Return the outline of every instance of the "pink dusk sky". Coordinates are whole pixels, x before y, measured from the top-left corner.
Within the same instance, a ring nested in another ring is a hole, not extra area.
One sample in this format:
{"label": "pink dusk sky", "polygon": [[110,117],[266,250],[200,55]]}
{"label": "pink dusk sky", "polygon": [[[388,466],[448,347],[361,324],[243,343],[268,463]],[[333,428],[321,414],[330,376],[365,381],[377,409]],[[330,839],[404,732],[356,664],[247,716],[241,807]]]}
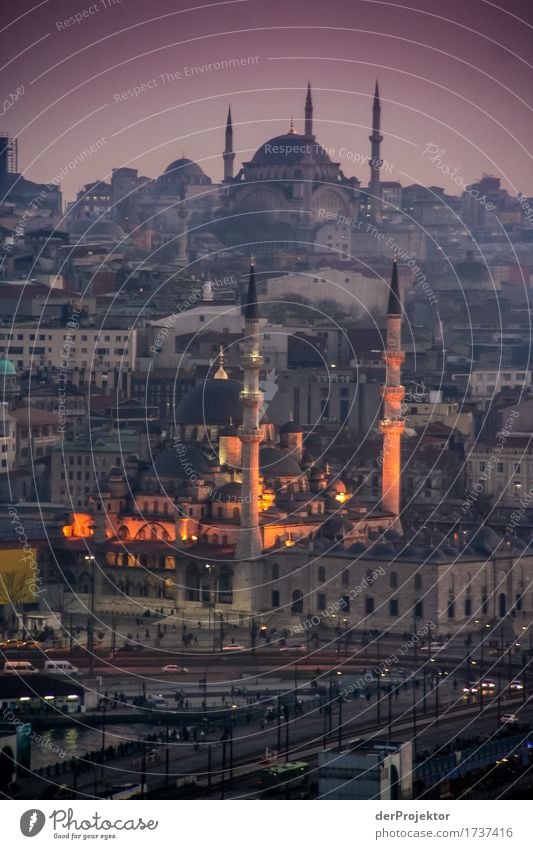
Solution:
{"label": "pink dusk sky", "polygon": [[[151,178],[160,174],[171,161],[184,155],[197,161],[214,181],[221,180],[224,127],[229,102],[232,108],[237,169],[267,139],[287,131],[292,114],[297,131],[303,131],[303,109],[307,79],[312,80],[314,104],[314,133],[348,175],[368,182],[369,127],[375,78],[379,79],[382,101],[384,179],[443,186],[452,195],[461,191],[438,167],[439,162],[471,182],[485,173],[497,175],[511,192],[533,194],[533,171],[529,149],[533,134],[532,101],[533,7],[530,0],[506,0],[505,6],[485,0],[408,0],[404,3],[375,0],[296,0],[292,2],[244,0],[200,4],[190,0],[121,0],[46,0],[34,3],[4,4],[0,22],[3,63],[2,86],[3,115],[0,130],[18,137],[19,168],[30,180],[49,181],[82,151],[102,138],[97,150],[61,182],[65,200],[72,200],[83,184],[95,179],[109,179],[112,167],[128,166]],[[444,152],[432,163],[423,150],[431,142]],[[238,67],[224,67],[229,60],[249,60]],[[138,97],[125,93],[144,84]],[[12,104],[8,97],[18,90],[19,96]]]}

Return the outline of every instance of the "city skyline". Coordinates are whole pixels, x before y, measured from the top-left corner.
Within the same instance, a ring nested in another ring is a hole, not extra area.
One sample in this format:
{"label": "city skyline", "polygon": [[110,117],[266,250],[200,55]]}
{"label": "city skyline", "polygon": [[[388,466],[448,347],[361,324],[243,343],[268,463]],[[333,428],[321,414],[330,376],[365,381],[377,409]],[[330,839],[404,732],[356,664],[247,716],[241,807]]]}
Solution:
{"label": "city skyline", "polygon": [[[525,25],[512,15],[526,12],[524,2],[504,12],[486,3],[463,9],[455,25],[439,14],[438,3],[414,12],[382,3],[333,3],[334,24],[324,18],[322,3],[283,9],[283,22],[274,19],[256,2],[213,4],[208,33],[200,10],[169,9],[165,2],[156,3],[151,21],[143,23],[143,9],[123,2],[106,5],[78,22],[57,28],[73,14],[66,3],[55,4],[52,21],[46,3],[3,28],[9,60],[5,69],[6,96],[25,89],[4,113],[2,127],[18,138],[20,167],[27,178],[47,182],[88,145],[103,137],[107,141],[97,153],[63,180],[64,199],[72,200],[83,183],[108,179],[112,168],[130,166],[153,178],[184,151],[217,183],[222,177],[221,151],[228,103],[232,105],[237,163],[245,160],[267,139],[287,131],[292,114],[298,132],[303,128],[301,104],[308,78],[313,84],[316,136],[322,145],[333,150],[345,173],[366,183],[372,95],[376,78],[381,82],[383,157],[391,166],[386,179],[440,186],[453,195],[458,187],[422,153],[429,143],[443,151],[442,162],[470,183],[491,172],[513,193],[533,194],[530,159],[526,150],[533,124],[527,98],[531,51]],[[460,9],[455,2],[447,11],[450,21]],[[144,89],[138,95],[121,97],[136,87]],[[453,49],[440,44],[450,36]]]}

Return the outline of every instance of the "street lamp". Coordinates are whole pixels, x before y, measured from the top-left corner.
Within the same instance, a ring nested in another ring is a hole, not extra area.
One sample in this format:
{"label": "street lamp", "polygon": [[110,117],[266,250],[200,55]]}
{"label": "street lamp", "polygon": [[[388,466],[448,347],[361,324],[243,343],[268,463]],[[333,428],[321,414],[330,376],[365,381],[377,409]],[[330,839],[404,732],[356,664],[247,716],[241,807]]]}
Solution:
{"label": "street lamp", "polygon": [[94,672],[94,618],[95,596],[95,555],[84,555],[84,561],[91,566],[91,586],[89,610],[87,625],[87,650],[89,654],[89,674],[92,676]]}

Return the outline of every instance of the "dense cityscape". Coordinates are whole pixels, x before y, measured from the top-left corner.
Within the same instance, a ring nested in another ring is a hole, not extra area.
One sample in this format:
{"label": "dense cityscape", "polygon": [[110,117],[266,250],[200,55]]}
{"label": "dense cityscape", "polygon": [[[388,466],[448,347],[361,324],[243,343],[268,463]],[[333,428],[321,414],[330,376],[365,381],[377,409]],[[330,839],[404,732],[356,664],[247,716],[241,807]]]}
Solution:
{"label": "dense cityscape", "polygon": [[[387,123],[397,104],[384,49],[358,86],[358,114],[330,116],[330,82],[323,62],[284,63],[291,113],[279,120],[277,83],[257,94],[268,120],[261,144],[248,149],[248,125],[258,122],[234,89],[268,54],[243,36],[240,53],[180,54],[174,70],[124,76],[105,92],[112,108],[162,107],[168,85],[201,79],[213,155],[194,155],[204,127],[184,109],[165,169],[151,174],[149,152],[100,167],[113,133],[86,130],[85,143],[31,169],[35,130],[0,133],[0,795],[13,800],[161,799],[410,800],[527,799],[533,785],[533,408],[530,287],[533,276],[533,184],[513,182],[495,159],[490,171],[481,155],[475,172],[457,159],[430,122],[413,155],[432,180],[409,180],[416,168],[397,154],[398,126]],[[118,0],[73,12],[68,3],[48,24],[56,39],[122,12]],[[3,108],[10,121],[26,91],[12,86]],[[228,89],[214,80],[229,72],[238,75]]]}

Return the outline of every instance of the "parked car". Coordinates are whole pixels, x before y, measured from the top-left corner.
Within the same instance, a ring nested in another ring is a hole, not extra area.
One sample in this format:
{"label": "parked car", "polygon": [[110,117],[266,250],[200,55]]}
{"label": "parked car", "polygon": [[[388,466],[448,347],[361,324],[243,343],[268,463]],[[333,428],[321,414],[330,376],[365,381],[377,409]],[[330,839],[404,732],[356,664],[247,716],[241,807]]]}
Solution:
{"label": "parked car", "polygon": [[9,674],[15,674],[22,675],[38,673],[38,669],[33,666],[29,661],[8,661],[4,663],[4,673]]}
{"label": "parked car", "polygon": [[512,680],[509,685],[509,689],[512,691],[522,691],[524,688],[524,683],[520,680]]}
{"label": "parked car", "polygon": [[247,650],[245,646],[241,644],[228,644],[223,646],[222,651],[225,652],[238,651],[242,651]]}
{"label": "parked car", "polygon": [[180,665],[174,664],[168,664],[160,668],[162,672],[186,673],[190,671],[188,668]]}

